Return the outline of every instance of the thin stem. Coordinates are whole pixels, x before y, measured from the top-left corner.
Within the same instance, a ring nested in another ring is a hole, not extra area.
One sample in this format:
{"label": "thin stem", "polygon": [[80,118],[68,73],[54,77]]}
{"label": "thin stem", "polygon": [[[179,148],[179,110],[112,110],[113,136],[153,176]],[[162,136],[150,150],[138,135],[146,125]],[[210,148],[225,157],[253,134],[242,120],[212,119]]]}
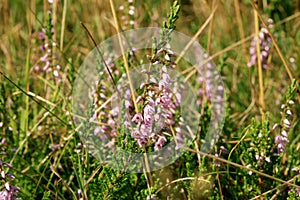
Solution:
{"label": "thin stem", "polygon": [[256,41],[256,47],[257,61],[258,67],[259,85],[259,93],[260,111],[262,116],[262,120],[264,120],[265,116],[264,110],[265,112],[264,94],[263,77],[262,69],[261,56],[260,42],[259,33],[259,26],[258,15],[257,10],[254,9],[254,17]]}
{"label": "thin stem", "polygon": [[[199,64],[197,66],[206,64],[207,63],[218,56],[219,56],[229,51],[234,49],[236,47],[252,39],[253,37],[253,35],[251,35],[246,38],[235,43],[216,53],[209,57]],[[188,73],[190,70],[190,74],[187,75],[185,79],[186,82],[190,77],[197,72],[197,70],[196,66],[191,66],[193,67],[188,68],[181,73],[183,74]]]}
{"label": "thin stem", "polygon": [[64,39],[65,23],[66,19],[67,7],[68,0],[64,0],[63,10],[62,19],[61,35],[60,38],[60,51],[63,51],[63,43]]}
{"label": "thin stem", "polygon": [[133,86],[130,73],[129,70],[129,66],[125,53],[124,48],[122,43],[122,39],[120,34],[120,30],[116,13],[114,5],[113,0],[110,0],[110,5],[114,20],[115,24],[116,31],[117,29],[119,43],[122,54],[123,59],[126,71],[126,72],[128,79],[131,92],[132,98],[136,113],[139,113],[139,110],[136,102],[135,91],[133,87]]}
{"label": "thin stem", "polygon": [[197,39],[202,32],[207,26],[212,19],[217,8],[216,6],[214,9],[203,25],[201,26],[197,32],[189,42],[184,48],[179,55],[176,60],[175,63],[178,63],[184,55],[189,48]]}
{"label": "thin stem", "polygon": [[[260,198],[267,194],[277,190],[279,189],[279,191],[281,191],[288,186],[285,185],[287,184],[283,184],[281,185],[280,185],[276,187],[261,194],[257,196],[250,199],[251,200],[255,200]],[[289,183],[294,181],[297,177],[298,177],[300,176],[296,176],[291,179],[286,182],[290,182]]]}
{"label": "thin stem", "polygon": [[[243,26],[242,19],[240,11],[240,5],[238,0],[234,0],[234,4],[236,16],[237,21],[239,30],[240,38],[242,39],[246,38],[245,37]],[[247,60],[248,55],[247,52],[246,44],[244,43],[242,43],[242,47],[245,59]]]}
{"label": "thin stem", "polygon": [[198,153],[203,156],[205,156],[209,158],[214,159],[221,162],[231,165],[235,167],[237,167],[245,170],[250,171],[259,175],[273,180],[287,185],[292,187],[299,188],[300,190],[300,186],[294,184],[272,176],[270,175],[248,167],[238,164],[222,158],[200,151],[197,151],[193,149],[189,148],[184,148],[184,149],[194,153]]}
{"label": "thin stem", "polygon": [[59,117],[53,112],[47,108],[42,104],[30,95],[23,89],[14,82],[3,73],[0,70],[0,75],[1,75],[8,81],[12,84],[19,90],[24,94],[27,96],[31,97],[32,100],[48,112],[57,119],[65,125],[68,126],[67,122],[66,122]]}
{"label": "thin stem", "polygon": [[[213,28],[213,18],[212,18],[209,24],[208,36],[207,49],[207,53],[209,53],[211,49],[211,43]],[[216,0],[213,0],[212,5],[213,10],[216,6],[215,3],[216,5]]]}
{"label": "thin stem", "polygon": [[224,200],[223,193],[222,194],[222,189],[219,177],[219,168],[217,168],[216,173],[217,173],[216,178],[217,180],[220,193],[221,199]]}
{"label": "thin stem", "polygon": [[95,41],[93,37],[85,25],[81,22],[81,24],[88,34],[94,45],[97,51],[101,58],[102,62],[103,62],[105,67],[109,74],[111,80],[117,92],[119,93],[117,87],[115,80],[114,80],[111,72],[105,61],[102,53],[98,47],[96,42]]}

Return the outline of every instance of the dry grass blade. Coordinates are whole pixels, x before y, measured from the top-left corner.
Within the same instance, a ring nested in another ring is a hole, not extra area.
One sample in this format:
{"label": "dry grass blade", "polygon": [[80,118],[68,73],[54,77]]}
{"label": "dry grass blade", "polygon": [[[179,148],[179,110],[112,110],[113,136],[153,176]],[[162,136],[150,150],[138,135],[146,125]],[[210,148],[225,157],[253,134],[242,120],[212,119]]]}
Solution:
{"label": "dry grass blade", "polygon": [[217,7],[214,8],[214,9],[203,25],[199,28],[197,32],[189,42],[184,48],[179,55],[176,60],[175,63],[178,63],[182,58],[186,52],[190,47],[193,43],[194,42],[196,41],[199,36],[203,31],[209,24],[213,18],[215,13],[217,9]]}
{"label": "dry grass blade", "polygon": [[193,150],[195,149],[186,148],[187,151],[193,152],[209,158],[215,159],[216,160],[233,166],[236,167],[249,171],[250,171],[259,175],[273,180],[287,185],[293,187],[300,189],[300,186],[294,184],[272,176],[268,174],[266,174],[257,170],[252,169],[242,165],[235,163],[219,157],[217,157],[213,155],[199,151]]}

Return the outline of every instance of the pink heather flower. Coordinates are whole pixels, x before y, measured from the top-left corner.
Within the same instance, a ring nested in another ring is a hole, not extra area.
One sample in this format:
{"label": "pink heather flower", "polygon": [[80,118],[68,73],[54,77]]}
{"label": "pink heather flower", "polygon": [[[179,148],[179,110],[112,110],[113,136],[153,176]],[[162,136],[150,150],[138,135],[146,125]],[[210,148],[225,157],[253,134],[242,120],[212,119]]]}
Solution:
{"label": "pink heather flower", "polygon": [[290,123],[288,119],[284,119],[284,121],[283,121],[285,125],[290,126]]}
{"label": "pink heather flower", "polygon": [[146,105],[144,108],[144,117],[146,115],[150,115],[154,114],[154,110],[155,111],[153,107],[154,106]]}
{"label": "pink heather flower", "polygon": [[[267,68],[268,67],[267,63],[270,52],[270,48],[272,44],[270,35],[266,28],[262,27],[261,28],[258,37],[258,39],[256,35],[253,39],[251,43],[251,47],[249,49],[249,54],[251,55],[250,60],[247,65],[250,67],[254,66],[257,62],[257,58],[256,47],[257,40],[259,40],[260,47],[261,53],[260,57],[260,61],[262,64],[263,68]],[[273,25],[272,24],[272,20],[269,20],[269,27],[270,29]]]}
{"label": "pink heather flower", "polygon": [[115,128],[116,123],[113,119],[109,119],[107,122],[107,124],[111,127]]}
{"label": "pink heather flower", "polygon": [[102,129],[100,126],[97,126],[94,130],[94,135],[100,135],[104,133],[103,127]]}
{"label": "pink heather flower", "polygon": [[[222,166],[221,165],[218,161],[214,161],[214,164],[218,167]],[[219,157],[220,156],[216,153],[215,152],[215,157]]]}
{"label": "pink heather flower", "polygon": [[55,77],[59,77],[59,74],[57,70],[55,70],[54,69],[53,74]]}
{"label": "pink heather flower", "polygon": [[141,95],[140,97],[139,95],[136,99],[136,103],[139,103],[142,99]]}
{"label": "pink heather flower", "polygon": [[154,107],[155,105],[155,103],[153,99],[151,98],[149,98],[148,101],[149,106]]}
{"label": "pink heather flower", "polygon": [[49,61],[48,60],[47,57],[48,59],[48,54],[45,54],[44,56],[40,58],[40,61],[45,62]]}
{"label": "pink heather flower", "polygon": [[125,106],[127,110],[131,105],[131,102],[129,100],[125,100]]}
{"label": "pink heather flower", "polygon": [[228,153],[228,149],[227,149],[223,146],[220,147],[220,148],[223,154],[224,152],[225,154]]}
{"label": "pink heather flower", "polygon": [[142,122],[143,120],[142,114],[141,113],[137,113],[137,115],[136,113],[132,119],[133,122],[138,123]]}
{"label": "pink heather flower", "polygon": [[144,115],[144,122],[146,126],[151,126],[152,124],[152,115],[148,114]]}
{"label": "pink heather flower", "polygon": [[287,138],[288,136],[287,132],[284,130],[281,132],[282,136],[283,136]]}
{"label": "pink heather flower", "polygon": [[132,137],[136,139],[139,138],[140,138],[141,135],[139,131],[138,130],[134,130],[131,135]]}
{"label": "pink heather flower", "polygon": [[48,60],[42,70],[42,71],[46,72],[44,71],[47,71],[50,65],[50,62]]}
{"label": "pink heather flower", "polygon": [[292,114],[291,110],[287,110],[286,112],[288,115],[292,115]]}
{"label": "pink heather flower", "polygon": [[286,145],[289,141],[287,137],[284,137],[280,135],[276,135],[275,138],[275,142],[277,145],[277,150],[279,154],[285,151],[285,147]]}
{"label": "pink heather flower", "polygon": [[38,32],[38,39],[43,40],[45,39],[45,33],[43,32]]}
{"label": "pink heather flower", "polygon": [[142,124],[140,128],[141,135],[146,137],[152,132],[152,128],[148,126],[147,126],[144,124]]}
{"label": "pink heather flower", "polygon": [[163,146],[167,141],[165,137],[163,136],[161,137],[159,137],[159,138],[155,144],[154,149],[156,151],[161,150]]}
{"label": "pink heather flower", "polygon": [[278,124],[276,122],[272,128],[272,130],[275,130],[278,126]]}
{"label": "pink heather flower", "polygon": [[146,199],[147,200],[156,200],[157,199],[155,195],[151,195],[151,196],[148,195]]}
{"label": "pink heather flower", "polygon": [[114,107],[110,112],[111,115],[115,117],[119,115],[120,111],[119,107]]}
{"label": "pink heather flower", "polygon": [[154,119],[156,122],[159,121],[160,117],[161,118],[160,114],[155,114],[154,117]]}
{"label": "pink heather flower", "polygon": [[[18,187],[12,186],[9,187],[9,185],[5,184],[6,189],[4,189],[4,190],[0,192],[0,199],[7,200],[16,200],[17,198],[15,197],[16,195],[20,190]],[[8,187],[9,189],[9,190],[7,189]]]}
{"label": "pink heather flower", "polygon": [[139,138],[138,140],[138,144],[141,148],[142,147],[146,144],[147,144],[147,140],[144,138]]}
{"label": "pink heather flower", "polygon": [[83,195],[81,189],[78,189],[77,193],[79,198],[82,199],[83,197]]}
{"label": "pink heather flower", "polygon": [[167,68],[164,64],[164,66],[162,66],[162,71],[165,73],[167,73]]}
{"label": "pink heather flower", "polygon": [[300,198],[300,189],[298,188],[296,188],[296,192]]}

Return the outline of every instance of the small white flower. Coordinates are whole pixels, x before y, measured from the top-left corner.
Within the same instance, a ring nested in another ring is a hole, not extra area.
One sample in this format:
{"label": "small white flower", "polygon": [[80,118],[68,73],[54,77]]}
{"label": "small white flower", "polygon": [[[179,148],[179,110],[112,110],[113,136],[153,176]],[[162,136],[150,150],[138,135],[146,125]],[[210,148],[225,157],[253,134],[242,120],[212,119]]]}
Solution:
{"label": "small white flower", "polygon": [[262,136],[261,132],[260,134],[259,132],[258,137],[261,138]]}
{"label": "small white flower", "polygon": [[59,74],[57,70],[55,70],[54,69],[53,74],[56,78],[57,76],[58,78]]}
{"label": "small white flower", "polygon": [[292,114],[291,110],[287,110],[286,112],[288,115],[292,115]]}
{"label": "small white flower", "polygon": [[136,24],[135,23],[135,21],[131,20],[130,20],[129,24],[132,25]]}
{"label": "small white flower", "polygon": [[170,61],[170,58],[168,54],[167,54],[163,57],[168,61]]}
{"label": "small white flower", "polygon": [[284,124],[289,125],[290,125],[290,123],[288,119],[284,119],[283,123],[284,121]]}
{"label": "small white flower", "polygon": [[166,73],[167,73],[167,68],[164,64],[162,67],[162,71]]}
{"label": "small white flower", "polygon": [[270,163],[271,161],[269,157],[266,157],[265,160]]}
{"label": "small white flower", "polygon": [[135,13],[135,11],[133,10],[129,10],[128,14],[130,15],[134,15]]}
{"label": "small white flower", "polygon": [[4,171],[1,171],[1,176],[4,180],[6,177],[6,175]]}
{"label": "small white flower", "polygon": [[293,63],[295,62],[295,58],[294,57],[290,57],[289,60],[292,64]]}
{"label": "small white flower", "polygon": [[289,103],[291,105],[295,104],[294,103],[294,101],[293,100],[289,100],[288,104]]}
{"label": "small white flower", "polygon": [[284,130],[281,132],[284,137],[288,137],[288,135],[286,131]]}
{"label": "small white flower", "polygon": [[5,183],[5,187],[9,192],[10,188],[9,182],[7,182]]}
{"label": "small white flower", "polygon": [[272,130],[275,130],[278,126],[278,124],[276,122],[272,128]]}
{"label": "small white flower", "polygon": [[139,103],[142,99],[141,95],[140,97],[139,95],[136,99],[136,103]]}
{"label": "small white flower", "polygon": [[0,128],[3,127],[3,122],[0,122]]}

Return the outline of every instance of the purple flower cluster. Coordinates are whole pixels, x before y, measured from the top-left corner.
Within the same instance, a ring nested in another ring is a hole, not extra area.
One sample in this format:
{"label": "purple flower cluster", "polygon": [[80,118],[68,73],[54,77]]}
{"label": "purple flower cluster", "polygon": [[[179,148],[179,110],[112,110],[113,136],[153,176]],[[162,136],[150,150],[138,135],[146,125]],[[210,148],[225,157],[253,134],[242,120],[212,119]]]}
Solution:
{"label": "purple flower cluster", "polygon": [[120,18],[122,29],[124,30],[136,28],[137,24],[136,20],[135,19],[136,11],[136,7],[134,5],[134,1],[132,0],[128,0],[128,4],[124,6],[124,5],[119,6],[119,11],[123,13],[122,14]]}
{"label": "purple flower cluster", "polygon": [[[158,84],[154,78],[151,79],[156,83],[142,84],[141,89],[145,90],[143,94],[137,97],[137,104],[143,106],[141,113],[137,113],[133,116],[132,120],[136,125],[133,130],[131,136],[137,140],[140,147],[142,147],[148,143],[148,139],[151,139],[154,143],[154,150],[160,150],[167,141],[166,137],[164,136],[163,131],[171,129],[169,128],[175,124],[174,115],[181,102],[181,96],[179,92],[175,91],[172,87],[172,83],[166,66],[163,66],[160,76],[161,78],[158,82]],[[176,131],[180,131],[178,127],[177,126]]]}
{"label": "purple flower cluster", "polygon": [[4,190],[0,191],[0,199],[7,200],[16,200],[16,197],[15,197],[20,190],[18,187],[12,186],[10,184],[7,178],[12,179],[12,180],[16,178],[11,174],[6,173],[3,168],[5,166],[9,168],[12,168],[12,165],[9,163],[3,163],[0,159],[0,171],[1,177],[4,181],[4,186],[5,186]]}
{"label": "purple flower cluster", "polygon": [[[257,49],[256,45],[258,39],[259,41],[261,53],[260,51],[260,60],[264,69],[268,68],[268,59],[270,54],[272,43],[272,41],[267,29],[263,27],[261,27],[258,37],[256,35],[251,42],[249,51],[251,58],[250,56],[250,60],[247,65],[250,67],[255,66],[257,62]],[[268,27],[271,28],[273,27],[273,21],[272,19],[268,19]]]}
{"label": "purple flower cluster", "polygon": [[[208,61],[208,62],[200,66],[198,66],[200,73],[198,78],[197,81],[199,85],[199,89],[197,90],[197,94],[198,98],[197,101],[197,105],[202,105],[204,101],[204,99],[208,99],[214,101],[215,105],[214,111],[215,110],[218,116],[219,115],[220,115],[222,111],[222,105],[224,101],[223,97],[225,89],[223,84],[221,84],[219,80],[222,78],[216,72],[216,70],[211,61]],[[204,54],[203,57],[196,55],[195,54],[195,59],[198,64],[199,64],[203,63],[203,59],[207,60],[209,58],[208,54],[204,53],[202,49],[199,49],[197,45],[194,46],[195,52]]]}
{"label": "purple flower cluster", "polygon": [[[94,100],[94,107],[96,111],[95,111],[94,115],[90,118],[90,122],[100,122],[100,124],[95,127],[94,131],[94,135],[97,136],[97,135],[104,140],[111,140],[111,143],[107,144],[111,147],[114,143],[114,138],[116,134],[116,123],[114,119],[114,118],[118,116],[120,111],[118,107],[111,109],[107,103],[107,96],[105,95],[107,92],[105,86],[98,83],[96,83],[97,87],[97,89],[93,92]],[[106,111],[110,109],[110,112],[106,112]],[[102,109],[97,109],[100,108]],[[113,139],[108,139],[111,138]]]}
{"label": "purple flower cluster", "polygon": [[[41,32],[40,33],[39,31],[37,36],[41,43],[39,50],[42,55],[39,60],[37,66],[36,64],[34,68],[36,72],[43,73],[51,73],[56,81],[61,82],[61,66],[55,62],[59,60],[59,55],[53,52],[54,48],[56,48],[57,44],[57,43],[52,41],[52,37],[54,33],[54,31],[52,19],[52,13],[49,9],[48,13],[50,20],[50,24],[47,28],[43,28]],[[50,1],[48,3],[52,4]]]}
{"label": "purple flower cluster", "polygon": [[[181,97],[181,90],[185,88],[175,79],[173,81],[170,75],[174,62],[170,59],[174,58],[173,52],[169,49],[160,49],[152,59],[150,66],[143,68],[142,74],[147,74],[147,78],[138,83],[138,95],[135,102],[140,109],[136,112],[129,87],[123,88],[122,82],[123,78],[127,82],[126,74],[124,74],[118,82],[118,87],[119,94],[122,94],[123,104],[118,100],[114,106],[114,96],[111,104],[107,103],[108,99],[107,96],[109,92],[105,87],[105,84],[96,83],[97,87],[92,93],[93,95],[95,112],[89,121],[101,122],[94,128],[94,135],[99,135],[107,141],[111,141],[110,144],[114,143],[117,132],[118,123],[122,123],[130,131],[131,137],[135,139],[140,148],[151,146],[154,144],[154,150],[158,152],[168,142],[168,138],[174,136],[178,148],[183,143],[182,132],[179,124],[180,118],[176,116],[176,111],[180,110]],[[123,120],[119,122],[121,115]],[[113,74],[116,71],[112,69]]]}
{"label": "purple flower cluster", "polygon": [[290,121],[292,116],[292,112],[291,111],[290,106],[294,104],[294,101],[290,100],[289,100],[287,104],[282,104],[281,108],[282,110],[281,114],[283,115],[282,122],[279,124],[275,124],[272,129],[273,130],[277,129],[278,127],[280,130],[280,134],[277,134],[275,137],[275,142],[277,146],[277,153],[279,154],[285,152],[285,148],[287,144],[289,141],[288,137],[288,133],[290,129],[291,125]]}
{"label": "purple flower cluster", "polygon": [[[109,91],[106,84],[104,83],[107,78],[103,78],[104,72],[107,70],[102,70],[99,75],[100,79],[93,84],[90,93],[90,99],[93,99],[93,107],[94,112],[88,121],[98,124],[94,126],[93,133],[94,136],[98,136],[103,141],[110,141],[107,144],[108,147],[112,147],[114,144],[117,131],[117,125],[115,119],[119,116],[120,112],[120,107],[111,107],[109,101],[110,103],[109,97],[108,99]],[[118,69],[117,70],[114,61],[113,63],[114,57],[110,54],[104,53],[103,57],[107,60],[105,60],[106,65],[109,69],[113,76],[119,77],[120,73]]]}
{"label": "purple flower cluster", "polygon": [[176,63],[172,60],[177,57],[167,44],[167,46],[158,50],[155,55],[152,55],[151,59],[152,65],[150,66],[152,70],[146,69],[141,72],[147,74],[147,80],[141,83],[140,88],[143,92],[137,97],[136,102],[138,106],[142,108],[140,112],[134,114],[130,121],[134,122],[131,136],[136,139],[139,146],[144,147],[151,144],[153,142],[155,151],[161,150],[168,141],[167,135],[172,136],[176,143],[176,149],[183,145],[183,139],[182,137],[183,133],[180,127],[182,120],[180,117],[175,119],[177,110],[179,110],[182,99],[181,93],[185,87],[175,78],[173,81],[169,74],[172,73],[173,67]]}

